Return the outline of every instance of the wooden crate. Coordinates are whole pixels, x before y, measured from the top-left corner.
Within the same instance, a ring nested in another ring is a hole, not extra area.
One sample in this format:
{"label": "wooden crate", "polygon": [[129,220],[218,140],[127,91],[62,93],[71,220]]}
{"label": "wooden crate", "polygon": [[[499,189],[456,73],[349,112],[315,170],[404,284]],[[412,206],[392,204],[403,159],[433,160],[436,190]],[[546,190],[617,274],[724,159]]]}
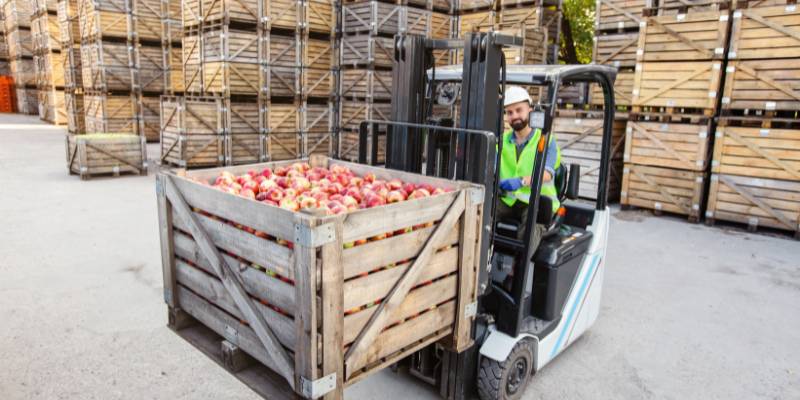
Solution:
{"label": "wooden crate", "polygon": [[727,58],[745,60],[779,58],[800,58],[800,39],[797,32],[800,27],[800,9],[795,5],[785,6],[762,7],[733,11],[733,27],[731,33],[731,47]]}
{"label": "wooden crate", "polygon": [[[338,158],[355,162],[358,161],[360,145],[359,140],[359,132],[346,130],[339,133],[338,154]],[[367,158],[368,162],[380,164],[385,161],[386,149],[386,132],[379,132],[378,141],[377,160],[372,159],[371,151],[373,144],[372,134],[369,135],[367,143]]]}
{"label": "wooden crate", "polygon": [[699,172],[705,170],[709,162],[710,139],[712,126],[710,121],[694,124],[655,122],[638,121],[632,120],[627,124],[625,144],[625,162],[640,165],[658,166]]}
{"label": "wooden crate", "polygon": [[711,172],[724,175],[736,175],[757,178],[800,181],[800,130],[723,126],[719,126],[716,131],[712,167]]}
{"label": "wooden crate", "polygon": [[[553,131],[560,147],[562,156],[561,165],[580,164],[581,170],[579,197],[596,200],[598,190],[602,145],[603,123],[602,112],[595,113],[580,113],[576,116],[558,116],[553,123]],[[610,169],[608,189],[608,197],[610,201],[618,200],[622,181],[622,166],[625,138],[625,120],[617,119],[613,123],[612,144],[610,159]]]}
{"label": "wooden crate", "polygon": [[713,11],[725,10],[730,9],[731,1],[727,0],[693,0],[689,1],[685,0],[659,0],[657,6],[645,11],[652,15],[674,15],[699,13]]}
{"label": "wooden crate", "polygon": [[168,84],[167,88],[170,93],[181,93],[186,90],[185,83],[185,79],[182,61],[182,50],[180,46],[175,47],[171,46],[166,50],[168,55]]}
{"label": "wooden crate", "polygon": [[651,7],[651,0],[597,0],[596,5],[596,23],[595,28],[597,31],[612,32],[621,32],[638,29],[642,20],[642,10],[646,7]]}
{"label": "wooden crate", "polygon": [[296,131],[297,132],[270,132],[267,136],[266,140],[267,152],[269,159],[274,161],[289,160],[293,160],[300,156],[302,152],[300,140],[300,133]]}
{"label": "wooden crate", "polygon": [[301,73],[301,84],[300,82],[301,96],[304,98],[329,98],[336,95],[336,71],[332,69],[302,68]]}
{"label": "wooden crate", "polygon": [[278,103],[266,101],[262,107],[267,111],[264,114],[266,118],[265,124],[267,132],[276,132],[291,133],[295,134],[301,130],[301,118],[300,114],[302,107],[300,104],[292,103]]}
{"label": "wooden crate", "polygon": [[510,47],[502,49],[509,64],[546,64],[547,40],[547,33],[543,31],[540,27],[530,24],[511,24],[513,25],[498,26],[497,31],[502,34],[521,37],[523,42],[521,47]]}
{"label": "wooden crate", "polygon": [[57,6],[58,0],[32,0],[35,4],[35,14],[44,14],[49,12],[54,14],[57,10]]}
{"label": "wooden crate", "polygon": [[36,77],[36,87],[45,88],[53,87],[62,88],[65,86],[64,53],[45,52],[38,55],[34,56],[34,66]]}
{"label": "wooden crate", "polygon": [[131,0],[131,13],[132,29],[134,29],[138,40],[154,43],[160,43],[162,40],[164,24],[169,18],[169,7],[163,7],[163,0]]}
{"label": "wooden crate", "polygon": [[335,129],[334,116],[334,103],[318,104],[312,104],[306,103],[300,115],[301,135],[301,146],[303,156],[308,156],[312,154],[330,155],[333,149],[333,133]]}
{"label": "wooden crate", "polygon": [[133,68],[135,60],[134,48],[130,47],[125,43],[101,41],[84,42],[81,46],[82,85],[87,89],[105,91],[132,91],[135,85],[135,68]]}
{"label": "wooden crate", "polygon": [[458,33],[459,37],[464,37],[465,34],[469,32],[485,32],[493,30],[498,21],[497,16],[495,11],[483,11],[477,12],[463,14],[458,17]]}
{"label": "wooden crate", "polygon": [[[264,2],[266,9],[265,13],[268,17],[266,29],[272,29],[276,28],[290,30],[296,30],[303,29],[305,25],[303,21],[303,2],[292,0],[272,0]],[[315,5],[315,10],[320,10],[319,6]]]}
{"label": "wooden crate", "polygon": [[187,0],[183,2],[183,24],[186,26],[192,26],[200,24],[210,24],[219,23],[230,24],[231,22],[255,24],[258,23],[263,12],[260,8],[259,0]]}
{"label": "wooden crate", "polygon": [[[66,46],[67,43],[75,44],[79,45],[81,42],[81,36],[79,20],[77,10],[72,8],[74,6],[68,6],[69,2],[63,1],[59,3],[59,10],[57,15],[59,28],[59,36],[62,43]],[[77,5],[77,1],[73,3],[76,8]]]}
{"label": "wooden crate", "polygon": [[138,45],[135,53],[136,59],[136,87],[143,92],[148,93],[156,93],[160,94],[166,91],[169,87],[169,80],[170,66],[168,63],[169,55],[162,46]]}
{"label": "wooden crate", "polygon": [[341,71],[341,94],[342,98],[355,99],[391,100],[392,96],[392,70],[358,69],[346,69]]}
{"label": "wooden crate", "polygon": [[45,14],[34,17],[31,24],[31,36],[34,52],[40,54],[44,52],[61,51],[60,27],[57,15],[49,14]]}
{"label": "wooden crate", "polygon": [[368,1],[368,2],[344,4],[342,7],[342,16],[343,32],[346,34],[366,33],[374,35],[384,34],[387,35],[393,35],[405,32],[405,19],[404,12],[406,7],[398,5],[384,3],[376,1]]}
{"label": "wooden crate", "polygon": [[705,180],[705,172],[699,172],[638,165],[626,163],[623,170],[623,181],[620,201],[623,206],[634,206],[653,210],[658,213],[663,211],[688,216],[691,222],[699,221],[703,199]]}
{"label": "wooden crate", "polygon": [[64,57],[61,59],[62,63],[62,68],[64,71],[64,84],[65,88],[74,89],[83,88],[83,80],[82,63],[80,49],[80,45],[73,45],[64,52]]}
{"label": "wooden crate", "polygon": [[261,125],[260,107],[257,102],[228,101],[227,111],[225,116],[226,130],[225,144],[226,160],[226,165],[232,165],[251,164],[266,161],[267,155],[265,142],[266,137]]}
{"label": "wooden crate", "polygon": [[597,64],[608,65],[618,68],[634,68],[637,62],[637,52],[639,40],[639,32],[631,32],[602,35],[595,36],[593,56],[593,62]]}
{"label": "wooden crate", "polygon": [[[258,36],[255,32],[234,30],[222,26],[222,29],[209,31],[203,33],[201,68],[202,72],[202,92],[212,94],[258,95],[261,91],[263,78],[259,60],[263,57]],[[194,88],[193,82],[186,88]]]}
{"label": "wooden crate", "polygon": [[334,0],[308,0],[303,3],[303,22],[304,26],[308,31],[329,34],[334,34],[336,29],[338,6]]}
{"label": "wooden crate", "polygon": [[224,165],[225,161],[224,144],[224,138],[226,121],[224,111],[226,104],[221,97],[161,96],[161,162],[181,167],[192,168]]}
{"label": "wooden crate", "polygon": [[[635,72],[632,70],[620,70],[617,74],[614,86],[615,105],[622,107],[628,107],[632,105],[632,101]],[[602,90],[597,84],[592,84],[590,87],[590,95],[589,100],[590,104],[597,106],[602,106],[604,99]]]}
{"label": "wooden crate", "polygon": [[31,32],[29,29],[16,29],[11,31],[6,31],[6,38],[8,45],[8,54],[10,59],[21,58],[28,58],[32,57],[34,53],[34,49]]}
{"label": "wooden crate", "polygon": [[110,174],[117,176],[123,173],[131,173],[143,175],[147,175],[147,164],[146,147],[143,137],[134,135],[105,134],[101,135],[94,134],[90,135],[67,135],[66,141],[67,149],[67,161],[70,174],[78,174],[83,179],[88,179],[93,176]]}
{"label": "wooden crate", "polygon": [[562,16],[560,8],[556,6],[532,5],[521,7],[503,7],[498,14],[499,18],[499,23],[503,25],[518,23],[525,23],[540,26],[547,34],[547,38],[552,45],[558,46],[560,40]]}
{"label": "wooden crate", "polygon": [[138,100],[135,95],[115,95],[93,92],[84,95],[84,104],[86,131],[89,133],[122,133],[139,134],[139,117],[137,107]]}
{"label": "wooden crate", "polygon": [[800,183],[797,179],[789,180],[781,180],[744,176],[721,174],[712,174],[711,179],[706,217],[708,223],[712,224],[717,220],[729,221],[748,225],[749,230],[755,230],[760,227],[767,227],[790,231],[795,233],[795,238],[800,237]]}
{"label": "wooden crate", "polygon": [[264,36],[263,40],[266,48],[264,61],[267,65],[274,66],[296,67],[301,66],[303,55],[303,36],[296,34],[269,33]]}
{"label": "wooden crate", "polygon": [[65,110],[67,118],[67,131],[71,134],[82,134],[86,132],[83,94],[72,91],[65,91]]}
{"label": "wooden crate", "polygon": [[640,28],[638,48],[638,60],[647,62],[658,61],[699,61],[725,58],[728,42],[729,11],[694,12],[689,14],[670,15],[650,17],[645,19]]}
{"label": "wooden crate", "polygon": [[140,124],[140,135],[144,136],[148,142],[154,143],[160,141],[160,126],[161,120],[160,116],[161,112],[160,101],[160,96],[140,96],[138,105],[137,105],[141,119]]}
{"label": "wooden crate", "polygon": [[637,64],[634,80],[633,97],[632,106],[671,107],[679,107],[703,109],[706,114],[712,114],[717,104],[722,73],[720,61],[688,61],[684,62],[643,62]]}
{"label": "wooden crate", "polygon": [[57,125],[65,125],[67,122],[67,117],[65,103],[64,91],[50,88],[46,89],[40,87],[37,94],[38,98],[39,117],[42,121]]}
{"label": "wooden crate", "polygon": [[392,67],[394,54],[394,38],[378,37],[367,35],[355,35],[353,36],[344,36],[341,41],[341,63],[343,67]]}
{"label": "wooden crate", "polygon": [[[344,388],[426,346],[446,338],[457,352],[471,346],[471,319],[465,310],[476,300],[482,188],[472,184],[435,179],[338,161],[314,156],[310,161],[313,166],[345,165],[360,175],[372,173],[381,179],[397,178],[454,189],[452,193],[329,217],[297,213],[236,197],[190,180],[211,180],[219,170],[187,172],[186,177],[158,174],[159,206],[166,301],[170,309],[170,326],[180,334],[187,321],[198,322],[218,335],[216,341],[205,345],[231,346],[222,339],[236,332],[236,347],[285,379],[273,383],[260,381],[272,390],[250,383],[265,398],[291,397],[292,387],[303,394],[301,382],[333,374],[335,389],[327,397],[341,400]],[[426,223],[433,225],[387,239],[350,247],[348,243]],[[281,163],[271,163],[232,169],[236,173]],[[234,224],[245,224],[260,236],[235,228]],[[310,241],[296,235],[294,231],[309,232]],[[294,243],[290,248],[264,236]],[[379,299],[384,300],[373,308],[360,308]]]}
{"label": "wooden crate", "polygon": [[[17,86],[16,90],[17,112],[21,114],[36,115],[38,114],[38,90],[34,88]],[[13,59],[10,65],[13,67]]]}
{"label": "wooden crate", "polygon": [[775,59],[753,60],[747,60],[730,60],[726,70],[724,94],[721,100],[723,109],[736,109],[777,110],[800,110],[800,59],[789,60],[785,59]]}
{"label": "wooden crate", "polygon": [[303,35],[302,40],[302,56],[300,60],[300,66],[307,68],[312,68],[321,70],[330,69],[338,65],[335,43],[334,39],[317,39]]}
{"label": "wooden crate", "polygon": [[34,13],[34,2],[31,0],[5,0],[3,4],[3,17],[5,29],[6,32],[10,32],[21,27],[24,28],[30,28],[31,24],[31,20]]}
{"label": "wooden crate", "polygon": [[14,83],[19,87],[36,87],[36,71],[34,62],[32,59],[24,58],[19,59],[11,59],[9,62],[10,71],[14,79]]}
{"label": "wooden crate", "polygon": [[81,38],[86,39],[114,38],[129,39],[133,39],[134,30],[131,22],[130,3],[126,0],[79,0],[79,19]]}
{"label": "wooden crate", "polygon": [[262,89],[267,97],[276,97],[293,98],[300,97],[302,93],[302,68],[298,67],[291,67],[269,66],[265,68],[265,83]]}
{"label": "wooden crate", "polygon": [[378,102],[353,100],[344,99],[340,103],[340,128],[351,131],[358,131],[360,123],[366,120],[391,120],[391,104]]}

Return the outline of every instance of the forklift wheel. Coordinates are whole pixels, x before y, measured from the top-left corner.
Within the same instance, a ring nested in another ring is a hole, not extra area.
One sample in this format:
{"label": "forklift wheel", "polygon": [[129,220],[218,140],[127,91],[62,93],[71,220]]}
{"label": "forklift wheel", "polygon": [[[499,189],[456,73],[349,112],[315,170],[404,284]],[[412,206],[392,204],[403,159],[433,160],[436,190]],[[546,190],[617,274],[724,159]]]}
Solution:
{"label": "forklift wheel", "polygon": [[482,358],[478,375],[478,393],[481,400],[515,400],[520,399],[532,375],[533,357],[531,342],[526,339],[517,343],[505,361],[499,362],[486,357]]}

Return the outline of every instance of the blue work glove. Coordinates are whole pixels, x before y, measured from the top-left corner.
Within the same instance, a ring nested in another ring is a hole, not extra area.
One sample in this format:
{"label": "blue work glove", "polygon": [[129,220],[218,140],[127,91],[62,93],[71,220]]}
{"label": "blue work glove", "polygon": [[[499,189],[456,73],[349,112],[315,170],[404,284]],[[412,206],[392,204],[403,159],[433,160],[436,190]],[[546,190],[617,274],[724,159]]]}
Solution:
{"label": "blue work glove", "polygon": [[522,179],[518,177],[511,178],[505,179],[500,181],[499,188],[504,191],[508,192],[512,192],[517,190],[523,186]]}

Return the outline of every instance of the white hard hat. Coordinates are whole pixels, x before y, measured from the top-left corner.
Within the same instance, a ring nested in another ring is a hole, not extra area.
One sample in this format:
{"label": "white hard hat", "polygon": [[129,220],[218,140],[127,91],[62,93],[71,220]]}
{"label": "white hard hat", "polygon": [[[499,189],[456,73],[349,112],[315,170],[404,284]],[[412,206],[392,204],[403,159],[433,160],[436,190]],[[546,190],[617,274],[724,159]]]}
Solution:
{"label": "white hard hat", "polygon": [[507,86],[505,91],[504,100],[504,107],[517,103],[524,101],[527,101],[529,105],[532,101],[532,100],[528,92],[523,88],[519,86]]}

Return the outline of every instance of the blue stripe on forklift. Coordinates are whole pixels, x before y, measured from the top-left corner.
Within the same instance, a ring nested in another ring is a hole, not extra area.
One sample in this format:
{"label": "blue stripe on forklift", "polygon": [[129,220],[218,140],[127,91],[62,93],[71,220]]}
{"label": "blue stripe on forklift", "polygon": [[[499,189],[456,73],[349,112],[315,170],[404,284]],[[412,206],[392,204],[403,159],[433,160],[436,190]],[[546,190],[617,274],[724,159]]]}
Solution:
{"label": "blue stripe on forklift", "polygon": [[569,312],[564,326],[550,355],[551,359],[557,354],[565,338],[570,326],[578,306],[581,303],[588,285],[594,273],[595,268],[599,265],[600,259],[600,255],[595,255],[590,268],[583,280],[581,286]]}

